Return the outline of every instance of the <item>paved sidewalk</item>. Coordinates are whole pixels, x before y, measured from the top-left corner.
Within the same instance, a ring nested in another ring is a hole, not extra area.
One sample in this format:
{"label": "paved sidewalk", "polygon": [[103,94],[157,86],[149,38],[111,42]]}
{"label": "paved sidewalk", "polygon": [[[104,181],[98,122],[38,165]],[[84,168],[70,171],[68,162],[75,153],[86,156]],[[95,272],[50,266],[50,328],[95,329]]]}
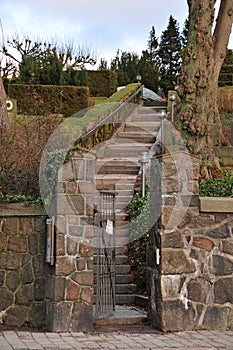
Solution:
{"label": "paved sidewalk", "polygon": [[134,333],[125,331],[103,332],[79,333],[60,333],[17,331],[4,331],[0,332],[0,350],[24,350],[28,349],[41,350],[48,350],[93,349],[145,349],[164,349],[168,350],[170,349],[183,350],[187,349],[198,350],[211,350],[215,349],[222,350],[233,350],[233,331],[226,331],[222,332],[216,331],[204,331],[182,332],[169,333],[163,334],[155,330],[147,332],[138,332]]}

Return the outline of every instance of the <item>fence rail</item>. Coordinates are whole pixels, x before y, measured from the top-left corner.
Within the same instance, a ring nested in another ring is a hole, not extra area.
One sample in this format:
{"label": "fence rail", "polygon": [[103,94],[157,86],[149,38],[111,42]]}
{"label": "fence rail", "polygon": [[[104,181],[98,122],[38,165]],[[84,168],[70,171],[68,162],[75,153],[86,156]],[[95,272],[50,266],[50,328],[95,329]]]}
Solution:
{"label": "fence rail", "polygon": [[[124,121],[125,113],[124,113],[126,108],[128,104],[132,101],[142,92],[143,88],[143,86],[141,86],[138,90],[131,95],[127,100],[122,103],[121,103],[109,114],[103,119],[93,128],[85,134],[80,139],[82,143],[88,139],[90,137],[94,135],[106,124],[110,124],[116,121],[117,123],[121,123]],[[123,112],[123,118],[119,117],[122,112]]]}

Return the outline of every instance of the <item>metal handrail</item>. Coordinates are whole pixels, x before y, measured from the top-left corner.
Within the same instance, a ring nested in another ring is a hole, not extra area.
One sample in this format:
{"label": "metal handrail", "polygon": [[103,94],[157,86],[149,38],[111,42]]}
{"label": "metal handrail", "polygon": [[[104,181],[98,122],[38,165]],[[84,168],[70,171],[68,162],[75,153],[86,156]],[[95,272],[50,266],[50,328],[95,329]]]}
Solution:
{"label": "metal handrail", "polygon": [[125,105],[129,103],[143,90],[143,86],[141,86],[137,91],[130,96],[127,100],[122,103],[109,114],[102,120],[98,123],[97,122],[96,126],[89,131],[80,138],[81,142],[85,141],[87,139],[94,134],[95,134],[96,131],[109,120],[117,113],[123,109]]}

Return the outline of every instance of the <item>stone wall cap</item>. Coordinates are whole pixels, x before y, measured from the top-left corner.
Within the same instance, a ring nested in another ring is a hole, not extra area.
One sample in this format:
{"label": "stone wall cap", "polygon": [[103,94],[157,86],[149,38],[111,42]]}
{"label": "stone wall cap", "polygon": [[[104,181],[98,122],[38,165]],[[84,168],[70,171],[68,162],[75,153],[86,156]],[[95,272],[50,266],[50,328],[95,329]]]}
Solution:
{"label": "stone wall cap", "polygon": [[0,203],[0,215],[1,217],[12,216],[47,216],[46,212],[43,206],[37,204],[17,203]]}
{"label": "stone wall cap", "polygon": [[229,213],[233,213],[233,198],[231,197],[200,197],[200,211],[203,212],[216,212],[214,213],[220,212]]}
{"label": "stone wall cap", "polygon": [[197,157],[193,155],[188,152],[181,150],[182,151],[178,151],[170,153],[169,153],[162,155],[162,159],[171,158],[175,158],[173,157],[181,155],[187,158],[192,158],[192,160],[197,161],[195,162],[199,163],[199,157]]}

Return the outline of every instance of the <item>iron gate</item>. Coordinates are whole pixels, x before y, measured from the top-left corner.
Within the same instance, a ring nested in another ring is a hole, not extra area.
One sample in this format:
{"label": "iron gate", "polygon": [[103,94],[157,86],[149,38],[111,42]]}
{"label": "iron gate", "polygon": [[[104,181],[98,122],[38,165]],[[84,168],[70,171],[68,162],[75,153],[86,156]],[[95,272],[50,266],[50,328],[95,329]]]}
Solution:
{"label": "iron gate", "polygon": [[111,192],[101,191],[99,194],[97,212],[97,280],[96,284],[97,288],[96,293],[96,316],[99,317],[107,316],[113,314],[115,310],[115,194]]}

